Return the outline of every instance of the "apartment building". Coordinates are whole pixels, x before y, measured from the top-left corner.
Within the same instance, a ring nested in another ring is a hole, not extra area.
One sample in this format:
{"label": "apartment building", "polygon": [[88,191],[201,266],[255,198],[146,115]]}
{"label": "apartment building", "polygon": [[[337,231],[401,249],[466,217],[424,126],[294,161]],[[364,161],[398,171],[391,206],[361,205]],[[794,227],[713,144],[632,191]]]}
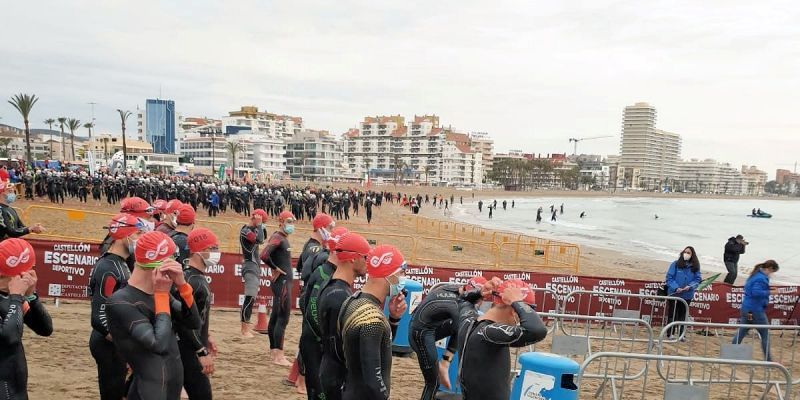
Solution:
{"label": "apartment building", "polygon": [[243,106],[237,111],[231,111],[228,116],[222,118],[222,130],[226,135],[235,134],[244,131],[248,131],[253,134],[265,136],[274,139],[290,139],[302,130],[303,126],[303,121],[301,117],[297,117],[285,115],[280,115],[263,111],[259,111],[257,106]]}
{"label": "apartment building", "polygon": [[290,178],[311,181],[328,181],[337,180],[343,177],[342,151],[340,143],[326,131],[303,129],[291,139],[286,141],[286,162]]}
{"label": "apartment building", "polygon": [[446,129],[440,126],[439,117],[435,115],[416,116],[408,122],[401,115],[387,116],[365,117],[358,128],[351,129],[343,135],[345,164],[348,172],[358,176],[364,176],[369,172],[370,176],[389,178],[395,177],[404,181],[418,181],[440,185],[469,185],[480,184],[483,179],[483,167],[481,153],[471,149],[469,136],[455,132],[450,128]]}
{"label": "apartment building", "polygon": [[620,158],[618,174],[618,186],[622,188],[630,188],[639,189],[667,179],[673,179],[677,176],[681,150],[681,138],[678,134],[656,129],[656,108],[646,103],[641,102],[625,108],[623,115],[623,123],[620,150]]}

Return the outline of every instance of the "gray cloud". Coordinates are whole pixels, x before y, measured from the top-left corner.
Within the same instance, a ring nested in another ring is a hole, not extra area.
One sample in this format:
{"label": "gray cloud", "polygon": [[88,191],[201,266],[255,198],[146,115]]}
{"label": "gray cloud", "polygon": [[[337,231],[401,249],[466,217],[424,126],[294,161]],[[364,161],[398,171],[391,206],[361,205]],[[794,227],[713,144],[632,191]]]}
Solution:
{"label": "gray cloud", "polygon": [[[151,1],[129,2],[53,1],[5,3],[4,35],[0,35],[0,94],[7,96],[20,91],[36,93],[42,99],[34,111],[34,125],[52,115],[90,119],[89,101],[97,101],[96,114],[99,131],[118,131],[116,108],[132,109],[158,94],[175,100],[179,111],[187,115],[219,116],[248,103],[276,112],[303,116],[308,126],[342,133],[366,115],[438,113],[444,122],[460,129],[491,132],[500,151],[515,148],[541,153],[570,151],[569,136],[619,135],[623,106],[645,100],[659,108],[659,127],[684,135],[684,158],[711,157],[736,164],[755,163],[773,174],[776,166],[796,160],[800,145],[796,94],[800,88],[800,7],[790,1],[759,3],[741,1],[675,2],[598,1],[570,2],[502,1],[385,2],[341,1],[324,5],[318,2],[263,2],[259,1],[171,3]],[[609,154],[619,150],[617,138],[581,143],[582,151]],[[10,107],[0,107],[3,123],[21,124]]]}

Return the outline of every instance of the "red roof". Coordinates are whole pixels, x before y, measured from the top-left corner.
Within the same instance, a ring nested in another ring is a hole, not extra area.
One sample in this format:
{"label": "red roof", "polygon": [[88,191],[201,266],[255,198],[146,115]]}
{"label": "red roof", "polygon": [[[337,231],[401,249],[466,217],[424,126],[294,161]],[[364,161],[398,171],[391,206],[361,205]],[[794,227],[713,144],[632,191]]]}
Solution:
{"label": "red roof", "polygon": [[391,136],[396,137],[402,137],[406,135],[407,133],[407,127],[405,126],[401,126],[391,132]]}

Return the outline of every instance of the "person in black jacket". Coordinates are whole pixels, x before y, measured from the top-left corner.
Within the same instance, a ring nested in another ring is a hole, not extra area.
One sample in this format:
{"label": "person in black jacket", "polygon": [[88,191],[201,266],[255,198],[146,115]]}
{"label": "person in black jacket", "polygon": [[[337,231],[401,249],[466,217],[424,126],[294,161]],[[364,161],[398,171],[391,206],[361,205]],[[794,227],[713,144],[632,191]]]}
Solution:
{"label": "person in black jacket", "polygon": [[738,236],[729,238],[724,248],[724,262],[728,272],[724,280],[725,283],[734,284],[738,274],[738,262],[741,254],[745,254],[745,248],[749,243],[745,241],[742,235],[736,235]]}
{"label": "person in black jacket", "polygon": [[22,340],[24,324],[40,336],[50,336],[53,331],[52,320],[35,292],[37,277],[32,269],[35,262],[35,255],[32,246],[24,240],[13,238],[0,242],[0,398],[12,400],[27,400],[27,364]]}
{"label": "person in black jacket", "polygon": [[16,201],[17,196],[15,186],[4,181],[0,180],[0,240],[4,240],[8,238],[16,238],[24,236],[32,232],[37,234],[45,232],[45,229],[38,223],[31,227],[26,227],[21,220],[16,211],[11,205]]}
{"label": "person in black jacket", "polygon": [[217,348],[209,333],[210,317],[211,294],[205,274],[206,269],[219,263],[221,256],[217,237],[209,230],[205,228],[198,228],[189,233],[188,238],[189,254],[184,272],[186,282],[191,285],[194,301],[197,307],[202,325],[199,330],[178,325],[178,344],[184,371],[184,388],[190,400],[212,400],[212,394],[209,376],[213,374],[215,368],[214,363]]}
{"label": "person in black jacket", "polygon": [[92,330],[89,341],[89,349],[97,365],[100,400],[119,400],[125,397],[125,385],[127,370],[126,362],[115,349],[109,328],[106,303],[113,293],[125,286],[131,275],[126,260],[132,253],[136,240],[146,229],[145,225],[137,218],[128,214],[119,214],[113,217],[108,227],[109,236],[112,241],[106,252],[102,254],[90,273],[89,282],[87,293],[91,299],[91,322]]}

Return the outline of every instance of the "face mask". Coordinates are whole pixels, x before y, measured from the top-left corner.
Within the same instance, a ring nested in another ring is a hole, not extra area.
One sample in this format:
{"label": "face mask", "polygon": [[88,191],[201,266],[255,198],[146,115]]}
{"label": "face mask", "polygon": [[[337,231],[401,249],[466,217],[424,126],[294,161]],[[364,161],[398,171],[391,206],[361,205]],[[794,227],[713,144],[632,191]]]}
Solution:
{"label": "face mask", "polygon": [[136,242],[136,240],[134,240],[128,239],[127,246],[128,251],[131,255],[135,254]]}
{"label": "face mask", "polygon": [[175,226],[177,226],[177,217],[173,215],[170,220],[172,225]]}
{"label": "face mask", "polygon": [[6,202],[9,204],[14,203],[17,197],[16,193],[9,193],[7,194],[6,195]]}
{"label": "face mask", "polygon": [[216,265],[219,263],[221,256],[221,252],[216,251],[218,252],[209,252],[208,258],[203,259],[206,266],[209,267]]}
{"label": "face mask", "polygon": [[684,261],[690,261],[692,257],[690,256],[692,255],[684,253],[683,256]]}
{"label": "face mask", "polygon": [[287,234],[291,234],[293,233],[295,228],[294,225],[292,225],[288,224],[284,226],[284,232]]}
{"label": "face mask", "polygon": [[405,286],[405,282],[406,278],[402,277],[398,279],[398,283],[397,284],[393,284],[386,278],[388,280],[386,281],[390,283],[390,292],[389,297],[392,298],[396,296],[400,293],[401,293]]}
{"label": "face mask", "polygon": [[323,241],[328,241],[330,237],[330,234],[326,229],[322,228],[319,231],[319,233]]}

